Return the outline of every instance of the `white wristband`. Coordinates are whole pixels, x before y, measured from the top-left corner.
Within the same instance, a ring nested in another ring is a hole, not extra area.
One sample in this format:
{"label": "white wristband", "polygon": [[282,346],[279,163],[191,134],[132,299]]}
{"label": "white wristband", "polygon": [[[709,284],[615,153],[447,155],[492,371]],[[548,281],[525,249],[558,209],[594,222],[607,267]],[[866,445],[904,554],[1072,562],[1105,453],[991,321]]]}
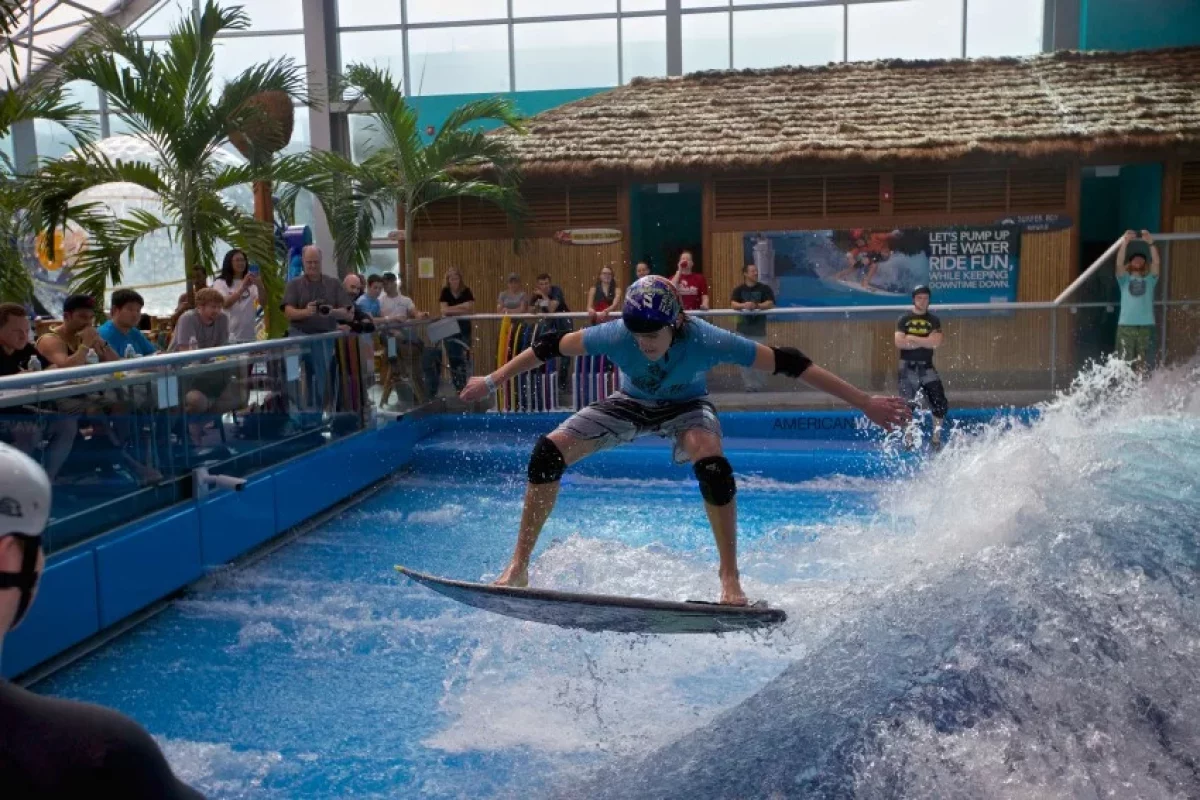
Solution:
{"label": "white wristband", "polygon": [[494,394],[497,390],[495,382],[490,374],[483,377],[489,392]]}

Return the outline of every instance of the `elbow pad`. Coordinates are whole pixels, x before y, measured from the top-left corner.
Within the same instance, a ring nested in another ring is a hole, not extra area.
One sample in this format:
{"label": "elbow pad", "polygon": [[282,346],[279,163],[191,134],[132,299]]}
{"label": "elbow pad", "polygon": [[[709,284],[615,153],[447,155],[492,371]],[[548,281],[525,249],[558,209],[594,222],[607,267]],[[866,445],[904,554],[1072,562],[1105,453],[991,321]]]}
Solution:
{"label": "elbow pad", "polygon": [[539,361],[546,362],[553,358],[557,358],[561,357],[560,344],[561,339],[565,334],[560,331],[551,331],[541,335],[537,339],[532,348]]}
{"label": "elbow pad", "polygon": [[775,357],[775,369],[774,374],[780,374],[795,378],[799,378],[813,362],[799,350],[792,347],[772,347]]}

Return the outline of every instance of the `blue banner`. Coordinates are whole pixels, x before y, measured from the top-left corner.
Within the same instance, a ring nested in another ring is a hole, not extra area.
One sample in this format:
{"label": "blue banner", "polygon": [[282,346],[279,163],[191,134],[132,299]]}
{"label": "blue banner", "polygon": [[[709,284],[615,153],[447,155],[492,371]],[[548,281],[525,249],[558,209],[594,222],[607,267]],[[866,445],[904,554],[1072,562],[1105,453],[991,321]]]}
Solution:
{"label": "blue banner", "polygon": [[775,289],[777,306],[909,305],[912,287],[928,284],[937,304],[1015,302],[1017,295],[1021,227],[1003,224],[990,226],[913,228],[897,230],[862,229],[806,231],[772,231],[749,233],[744,236],[744,261],[758,266],[760,280]]}

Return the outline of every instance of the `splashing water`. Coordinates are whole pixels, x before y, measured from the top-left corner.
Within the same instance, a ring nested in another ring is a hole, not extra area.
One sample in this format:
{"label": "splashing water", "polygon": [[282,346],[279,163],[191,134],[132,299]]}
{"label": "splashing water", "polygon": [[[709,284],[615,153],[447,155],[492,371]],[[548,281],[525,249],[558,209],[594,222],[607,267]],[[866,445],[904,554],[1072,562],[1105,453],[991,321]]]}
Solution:
{"label": "splashing water", "polygon": [[[463,579],[493,578],[507,558],[520,508],[521,472],[496,475],[494,465],[526,458],[528,447],[509,442],[494,459],[476,436],[466,460],[483,477],[447,481],[417,474],[250,568],[224,574],[134,633],[47,682],[52,693],[104,702],[133,714],[166,739],[173,766],[213,797],[427,796],[432,797],[1200,797],[1200,692],[1200,604],[1196,601],[1200,507],[1200,368],[1177,369],[1139,383],[1123,364],[1113,362],[1091,369],[1029,424],[1001,421],[954,434],[943,451],[913,470],[900,461],[886,480],[845,475],[790,482],[784,457],[777,473],[739,477],[740,562],[746,591],[788,611],[788,623],[763,634],[649,637],[571,632],[476,612],[395,578],[396,562]],[[715,590],[715,548],[692,481],[663,477],[649,452],[646,477],[571,477],[544,533],[530,573],[534,584],[561,589],[680,599],[710,597]],[[441,459],[455,451],[457,440],[430,444]],[[150,675],[164,698],[146,691]]]}
{"label": "splashing water", "polygon": [[560,784],[559,795],[587,797],[1180,797],[1200,797],[1200,692],[1200,605],[1197,601],[1200,451],[1200,370],[1195,365],[1160,374],[1142,384],[1118,361],[1086,372],[1067,394],[1044,407],[1039,421],[1024,427],[993,425],[959,438],[915,476],[888,484],[880,492],[878,513],[865,525],[833,526],[804,554],[840,562],[843,596],[829,609],[830,625],[807,653],[749,699],[645,758],[627,758],[580,787]]}

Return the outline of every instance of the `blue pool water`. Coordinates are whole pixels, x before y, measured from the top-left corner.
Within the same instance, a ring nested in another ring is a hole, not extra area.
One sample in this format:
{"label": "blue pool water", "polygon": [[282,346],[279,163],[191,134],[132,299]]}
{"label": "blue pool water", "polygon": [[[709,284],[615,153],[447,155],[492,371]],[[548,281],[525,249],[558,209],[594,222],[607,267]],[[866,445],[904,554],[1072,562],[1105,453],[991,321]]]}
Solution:
{"label": "blue pool water", "polygon": [[[502,618],[456,605],[397,576],[393,563],[471,580],[495,576],[511,552],[529,434],[446,433],[422,443],[412,472],[258,563],[208,579],[156,618],[35,687],[40,692],[100,702],[131,714],[157,736],[180,774],[212,798],[389,797],[1184,797],[1200,795],[1199,671],[1200,371],[1179,370],[1139,386],[1116,364],[1095,371],[1030,425],[994,424],[956,438],[938,458],[921,461],[895,454],[894,442],[729,442],[740,480],[741,562],[745,588],[788,610],[789,622],[769,633],[703,637],[645,637],[573,632]],[[683,599],[714,597],[716,555],[693,480],[652,442],[601,458],[569,476],[534,559],[533,582],[556,588]]]}

